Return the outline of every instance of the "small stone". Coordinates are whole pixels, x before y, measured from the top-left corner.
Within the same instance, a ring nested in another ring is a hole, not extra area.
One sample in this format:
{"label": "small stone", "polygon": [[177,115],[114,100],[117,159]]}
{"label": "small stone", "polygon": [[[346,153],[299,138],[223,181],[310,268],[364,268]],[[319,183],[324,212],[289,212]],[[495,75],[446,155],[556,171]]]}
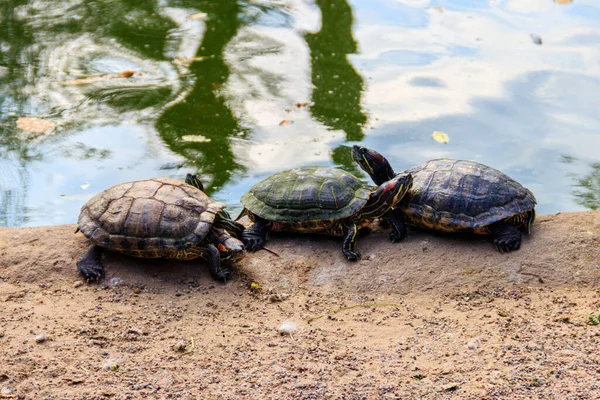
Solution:
{"label": "small stone", "polygon": [[442,388],[445,391],[454,391],[458,389],[459,385],[458,383],[448,383],[450,384],[443,385]]}
{"label": "small stone", "polygon": [[177,352],[182,352],[182,353],[186,351],[188,345],[187,341],[182,339],[183,340],[180,340],[176,343],[173,346],[173,350]]}
{"label": "small stone", "polygon": [[43,332],[41,333],[35,337],[35,339],[36,343],[40,344],[45,342],[47,340],[47,336],[46,332]]}
{"label": "small stone", "polygon": [[110,371],[116,371],[120,368],[119,367],[118,361],[113,359],[114,360],[109,360],[104,363],[103,366],[103,370]]}
{"label": "small stone", "polygon": [[269,297],[269,301],[273,303],[277,302],[281,302],[289,298],[289,294],[285,293],[274,293]]}
{"label": "small stone", "polygon": [[374,260],[376,259],[376,255],[374,254],[370,254],[369,256],[368,254],[367,260]]}
{"label": "small stone", "polygon": [[5,396],[11,396],[13,394],[13,390],[10,388],[6,386],[3,386],[0,390],[0,394],[4,395]]}
{"label": "small stone", "polygon": [[73,285],[74,288],[78,288],[84,285],[84,282],[80,280],[78,280],[74,282]]}
{"label": "small stone", "polygon": [[467,344],[468,349],[472,350],[476,350],[480,348],[481,343],[479,338],[473,338],[469,340]]}
{"label": "small stone", "polygon": [[130,327],[127,332],[128,333],[132,333],[138,335],[143,335],[143,332],[141,328],[135,327]]}
{"label": "small stone", "polygon": [[290,321],[285,321],[279,326],[278,330],[281,335],[290,335],[294,332],[296,332],[298,328],[296,324],[294,322]]}

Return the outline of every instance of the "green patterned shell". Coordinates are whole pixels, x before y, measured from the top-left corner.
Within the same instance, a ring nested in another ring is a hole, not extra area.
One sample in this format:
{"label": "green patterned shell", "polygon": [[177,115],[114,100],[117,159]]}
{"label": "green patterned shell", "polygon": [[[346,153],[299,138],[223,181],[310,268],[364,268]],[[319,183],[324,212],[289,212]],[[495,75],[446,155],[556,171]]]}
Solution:
{"label": "green patterned shell", "polygon": [[413,186],[411,192],[403,199],[401,206],[410,223],[424,227],[448,232],[467,231],[483,234],[487,233],[487,226],[502,220],[532,212],[536,203],[533,193],[500,171],[485,165],[471,161],[444,159],[437,159],[405,170],[413,175]]}
{"label": "green patterned shell", "polygon": [[151,258],[167,256],[175,250],[182,250],[203,240],[210,229],[217,213],[225,207],[222,203],[216,202],[198,189],[179,180],[168,178],[155,178],[116,185],[96,195],[83,206],[78,221],[79,228],[86,237],[99,246],[135,255],[139,257]]}
{"label": "green patterned shell", "polygon": [[241,201],[246,209],[262,218],[273,221],[296,222],[307,221],[338,220],[355,214],[364,207],[373,189],[366,185],[353,175],[337,168],[318,166],[313,166],[288,170],[275,174],[256,184],[242,197]]}

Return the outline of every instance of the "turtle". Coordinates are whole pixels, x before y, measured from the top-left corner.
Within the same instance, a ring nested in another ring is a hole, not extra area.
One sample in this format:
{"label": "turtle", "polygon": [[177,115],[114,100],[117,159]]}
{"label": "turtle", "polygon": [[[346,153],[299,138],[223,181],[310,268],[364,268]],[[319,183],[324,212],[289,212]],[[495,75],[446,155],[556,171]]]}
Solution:
{"label": "turtle", "polygon": [[244,208],[236,220],[246,215],[254,223],[242,233],[241,239],[248,251],[255,251],[264,247],[268,231],[285,231],[321,233],[337,236],[344,236],[343,252],[347,259],[353,261],[360,258],[360,252],[355,249],[356,238],[359,230],[397,205],[411,186],[413,177],[409,174],[397,175],[375,187],[366,184],[350,173],[338,168],[323,166],[310,166],[290,169],[275,174],[255,184],[240,200]]}
{"label": "turtle", "polygon": [[166,177],[141,180],[119,184],[111,187],[91,198],[82,208],[78,220],[78,226],[75,232],[81,231],[92,243],[87,251],[77,262],[78,272],[89,281],[98,280],[102,277],[104,270],[101,259],[105,250],[114,251],[141,258],[159,258],[185,260],[201,257],[207,260],[211,276],[216,280],[224,281],[228,279],[231,273],[229,269],[221,266],[222,262],[236,261],[244,255],[245,250],[242,242],[232,235],[239,237],[245,226],[233,221],[224,209],[226,205],[213,200],[204,193],[202,183],[195,175],[187,174],[185,181]]}
{"label": "turtle", "polygon": [[[395,239],[401,240],[406,236],[407,230],[406,225],[443,232],[468,232],[481,235],[491,235],[494,245],[499,252],[507,252],[519,249],[521,244],[521,232],[529,234],[534,221],[536,200],[532,192],[502,172],[491,167],[474,161],[440,158],[410,168],[400,174],[410,173],[414,179],[412,189],[395,209],[385,217],[395,230]],[[375,183],[387,181],[396,175],[388,160],[378,152],[355,144],[352,150],[352,158],[363,170],[369,174]]]}

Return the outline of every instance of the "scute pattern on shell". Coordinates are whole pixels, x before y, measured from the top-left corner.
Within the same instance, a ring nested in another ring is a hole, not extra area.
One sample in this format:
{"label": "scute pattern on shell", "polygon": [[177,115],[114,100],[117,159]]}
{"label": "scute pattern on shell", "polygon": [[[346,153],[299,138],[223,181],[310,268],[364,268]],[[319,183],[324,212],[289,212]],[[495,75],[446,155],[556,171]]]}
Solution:
{"label": "scute pattern on shell", "polygon": [[198,189],[179,180],[168,178],[156,178],[126,183],[114,186],[96,195],[83,206],[78,220],[79,228],[86,237],[96,244],[110,249],[134,254],[144,257],[161,257],[169,254],[174,250],[181,250],[198,243],[205,237],[211,227],[217,212],[225,207],[222,203],[216,202]]}
{"label": "scute pattern on shell", "polygon": [[329,167],[314,166],[288,170],[275,174],[256,184],[242,197],[241,201],[245,208],[262,218],[273,221],[288,221],[293,222],[313,220],[335,220],[345,218],[356,213],[364,206],[370,195],[372,188],[366,185],[353,175],[340,169]]}
{"label": "scute pattern on shell", "polygon": [[483,234],[488,233],[486,227],[498,221],[530,211],[535,207],[536,199],[531,192],[502,172],[488,166],[472,161],[441,159],[436,159],[404,171],[413,174],[413,188],[410,195],[405,197],[401,206],[409,220],[418,225],[449,232],[470,231]]}

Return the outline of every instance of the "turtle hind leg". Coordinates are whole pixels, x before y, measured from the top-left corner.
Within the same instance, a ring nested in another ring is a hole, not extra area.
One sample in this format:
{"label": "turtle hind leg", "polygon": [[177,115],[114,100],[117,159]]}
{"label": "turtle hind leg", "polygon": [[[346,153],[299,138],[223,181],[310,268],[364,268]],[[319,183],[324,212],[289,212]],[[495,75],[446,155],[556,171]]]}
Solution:
{"label": "turtle hind leg", "polygon": [[271,222],[255,216],[253,225],[248,228],[244,230],[241,236],[242,241],[247,250],[251,252],[256,251],[264,247],[266,243],[266,235],[271,228]]}
{"label": "turtle hind leg", "polygon": [[502,253],[520,249],[521,241],[521,232],[518,228],[503,221],[499,221],[490,226],[490,231],[492,235],[494,245],[498,251]]}
{"label": "turtle hind leg", "polygon": [[104,268],[101,262],[102,256],[104,249],[99,246],[92,244],[88,249],[85,254],[80,257],[77,261],[77,269],[80,274],[88,281],[94,281],[98,282],[104,274]]}
{"label": "turtle hind leg", "polygon": [[201,252],[201,257],[206,259],[209,267],[209,271],[213,279],[224,282],[231,276],[231,271],[227,268],[222,267],[220,257],[220,252],[213,244],[208,244],[199,248]]}

